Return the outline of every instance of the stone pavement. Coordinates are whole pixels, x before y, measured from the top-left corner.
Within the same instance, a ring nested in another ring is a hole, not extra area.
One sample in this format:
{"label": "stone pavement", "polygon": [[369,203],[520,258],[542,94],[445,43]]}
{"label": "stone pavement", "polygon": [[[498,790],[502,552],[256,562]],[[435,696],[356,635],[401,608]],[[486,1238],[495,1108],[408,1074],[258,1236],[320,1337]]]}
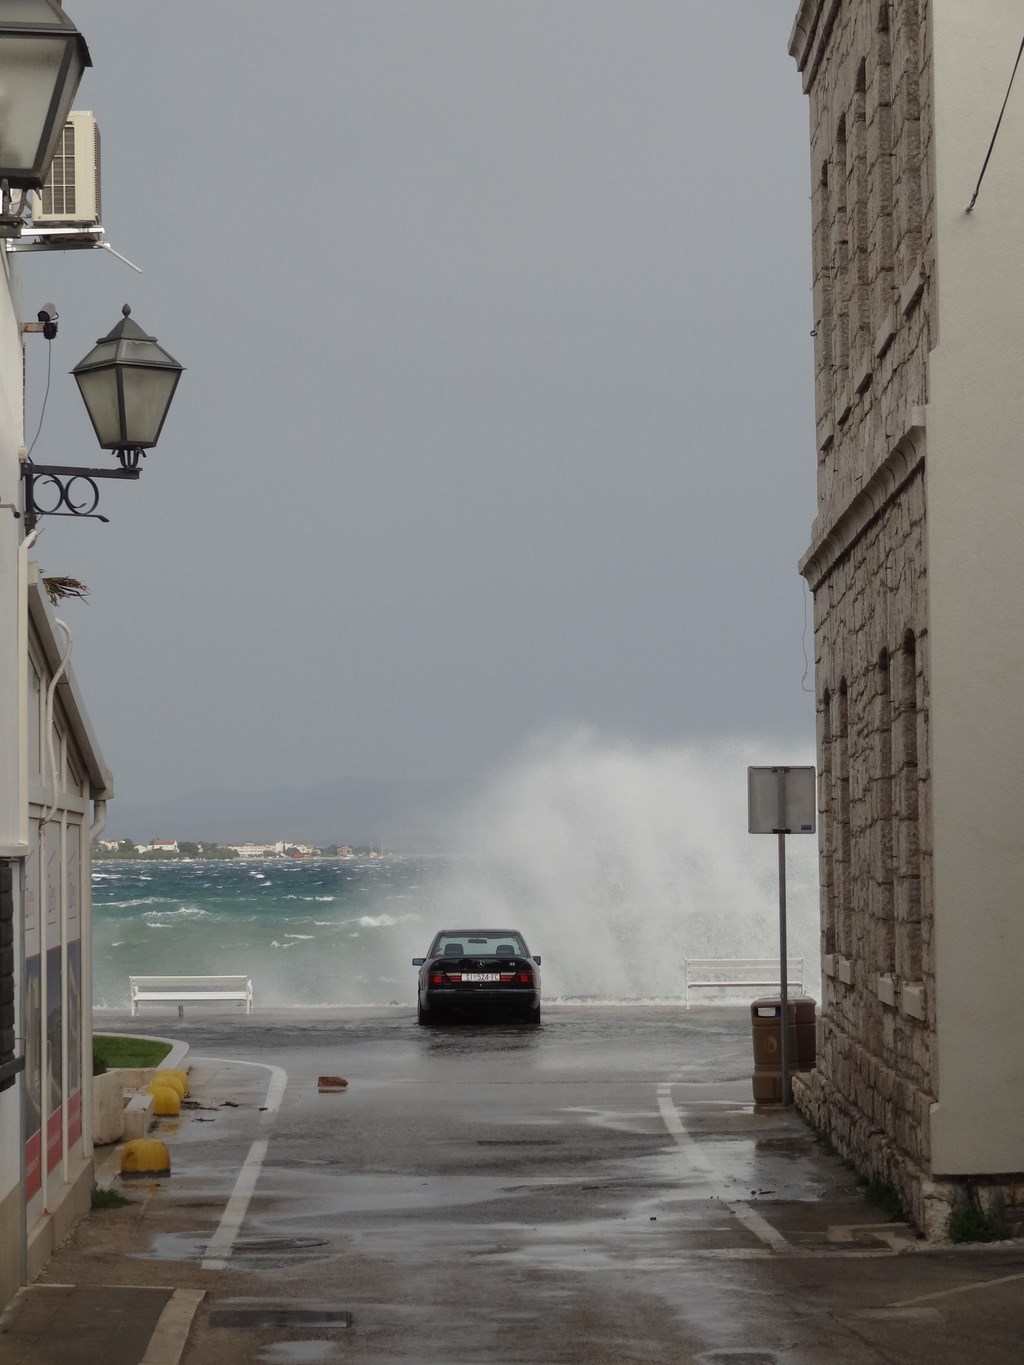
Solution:
{"label": "stone pavement", "polygon": [[180,1358],[196,1308],[203,1297],[201,1291],[131,1286],[64,1285],[39,1282],[23,1291],[0,1338],[0,1360],[5,1365],[139,1365],[173,1365]]}
{"label": "stone pavement", "polygon": [[[171,1183],[158,1180],[128,1181],[120,1179],[121,1145],[96,1149],[96,1184],[102,1189],[115,1189],[135,1206],[93,1211],[51,1260],[38,1281],[24,1288],[0,1320],[0,1365],[178,1365],[206,1289],[195,1283],[182,1284],[181,1267],[167,1262],[140,1262],[137,1248],[143,1219],[147,1238],[157,1229],[163,1212],[160,1199]],[[198,1103],[246,1113],[258,1112],[265,1098],[266,1071],[227,1062],[204,1067],[207,1094]],[[177,1204],[193,1190],[199,1171],[181,1158],[184,1147],[195,1141],[199,1131],[192,1123],[211,1121],[189,1108],[176,1119],[162,1119],[157,1134],[172,1152],[172,1176]],[[188,1045],[175,1044],[166,1065],[187,1066]],[[76,1283],[61,1282],[67,1269],[74,1270]]]}
{"label": "stone pavement", "polygon": [[[225,1265],[210,1251],[237,1195],[236,1180],[254,1139],[269,1133],[267,1069],[205,1058],[194,1069],[194,1100],[202,1107],[160,1125],[172,1154],[172,1178],[124,1186],[130,1206],[93,1212],[57,1252],[38,1283],[25,1289],[0,1322],[0,1365],[209,1365],[242,1361],[285,1365],[369,1359],[418,1365],[414,1334],[408,1337],[408,1354],[365,1354],[344,1313],[326,1297],[252,1298],[254,1256],[274,1253],[266,1239],[249,1236],[246,1252]],[[924,1246],[909,1229],[862,1203],[842,1163],[808,1143],[807,1130],[796,1113],[775,1112],[770,1139],[782,1162],[797,1163],[819,1196],[793,1201],[758,1189],[732,1208],[733,1218],[708,1214],[708,1200],[662,1208],[650,1227],[678,1218],[680,1260],[690,1265],[694,1284],[713,1286],[741,1273],[757,1295],[741,1311],[764,1319],[764,1350],[724,1349],[671,1358],[671,1365],[828,1365],[1017,1365],[1024,1360],[1024,1241],[985,1247]],[[725,1159],[726,1139],[738,1116],[721,1103],[685,1113],[697,1161]],[[117,1153],[108,1154],[99,1182],[119,1185]],[[601,1365],[618,1365],[622,1356],[600,1356]],[[629,1355],[629,1359],[670,1360],[665,1355]],[[235,1210],[241,1229],[245,1208]],[[197,1242],[196,1224],[207,1230]]]}

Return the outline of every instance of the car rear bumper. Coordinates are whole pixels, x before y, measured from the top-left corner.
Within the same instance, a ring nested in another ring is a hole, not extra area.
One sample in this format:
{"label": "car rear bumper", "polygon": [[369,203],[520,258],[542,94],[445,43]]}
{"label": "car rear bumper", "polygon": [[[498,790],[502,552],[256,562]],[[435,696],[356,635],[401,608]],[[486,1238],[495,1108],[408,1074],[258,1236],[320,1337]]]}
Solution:
{"label": "car rear bumper", "polygon": [[423,998],[424,1007],[431,1010],[486,1010],[524,1013],[540,1007],[540,993],[536,988],[520,989],[504,987],[499,989],[475,988],[471,989],[437,988],[428,990]]}

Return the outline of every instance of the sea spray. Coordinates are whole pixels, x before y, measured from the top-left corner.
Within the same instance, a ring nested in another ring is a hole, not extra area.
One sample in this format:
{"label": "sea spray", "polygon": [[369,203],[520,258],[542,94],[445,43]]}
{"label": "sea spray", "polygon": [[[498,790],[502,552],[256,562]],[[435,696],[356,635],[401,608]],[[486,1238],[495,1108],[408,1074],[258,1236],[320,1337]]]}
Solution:
{"label": "sea spray", "polygon": [[[416,972],[411,966],[439,927],[509,927],[523,930],[533,952],[543,955],[543,989],[548,1000],[678,1001],[683,995],[683,961],[688,957],[774,957],[779,952],[776,840],[746,833],[746,767],[782,761],[807,764],[809,756],[746,742],[644,747],[582,734],[541,737],[475,794],[452,825],[452,857],[249,862],[110,862],[97,865],[94,883],[94,1002],[98,1008],[127,1008],[129,974],[247,974],[253,978],[257,1008],[414,1004]],[[816,839],[796,835],[787,841],[790,951],[816,973],[818,959]]]}
{"label": "sea spray", "polygon": [[[486,785],[467,812],[460,833],[467,856],[450,870],[445,895],[445,924],[519,927],[543,962],[544,990],[548,998],[619,1000],[677,1000],[683,995],[683,960],[695,957],[778,957],[778,863],[775,839],[747,834],[746,767],[779,762],[808,763],[808,755],[745,741],[658,747],[606,742],[587,732],[533,741],[517,763]],[[816,838],[796,835],[787,841],[789,956],[803,956],[810,990],[817,986],[818,934]]]}

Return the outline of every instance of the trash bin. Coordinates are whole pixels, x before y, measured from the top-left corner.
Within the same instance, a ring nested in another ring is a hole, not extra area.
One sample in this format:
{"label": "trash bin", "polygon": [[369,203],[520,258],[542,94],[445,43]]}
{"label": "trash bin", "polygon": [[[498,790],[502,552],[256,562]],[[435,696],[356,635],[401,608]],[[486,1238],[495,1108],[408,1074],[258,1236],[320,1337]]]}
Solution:
{"label": "trash bin", "polygon": [[[752,1075],[753,1096],[755,1103],[782,1103],[781,1058],[781,1000],[778,996],[751,1001],[754,1071]],[[807,996],[788,1000],[787,1062],[790,1073],[814,1069],[816,1058],[816,1002]]]}

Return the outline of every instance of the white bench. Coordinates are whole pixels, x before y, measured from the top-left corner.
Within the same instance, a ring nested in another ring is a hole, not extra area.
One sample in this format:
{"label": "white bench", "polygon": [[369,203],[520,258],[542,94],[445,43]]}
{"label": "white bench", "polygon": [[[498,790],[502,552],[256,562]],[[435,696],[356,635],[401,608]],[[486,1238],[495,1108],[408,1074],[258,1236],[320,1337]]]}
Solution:
{"label": "white bench", "polygon": [[244,1004],[247,1014],[253,1010],[253,990],[251,978],[243,975],[222,976],[129,976],[131,1013],[136,1016],[140,1004],[146,1002],[177,1003],[179,1017],[183,1017],[185,1003],[204,1002],[232,1002]]}
{"label": "white bench", "polygon": [[[696,990],[757,989],[771,989],[778,991],[780,987],[780,963],[777,959],[684,959],[684,973],[686,1008],[690,1006],[690,992]],[[787,994],[802,995],[804,982],[804,958],[787,958]]]}

